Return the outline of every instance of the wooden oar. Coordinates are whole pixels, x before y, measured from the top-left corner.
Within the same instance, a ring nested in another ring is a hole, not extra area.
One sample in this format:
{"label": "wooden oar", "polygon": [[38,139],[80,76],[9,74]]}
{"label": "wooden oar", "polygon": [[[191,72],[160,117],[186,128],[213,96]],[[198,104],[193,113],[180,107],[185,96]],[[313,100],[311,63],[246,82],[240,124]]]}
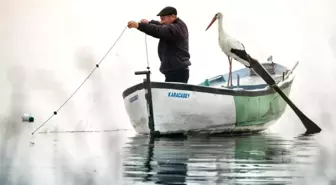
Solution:
{"label": "wooden oar", "polygon": [[270,86],[283,98],[296,114],[299,117],[306,129],[305,135],[306,134],[315,134],[321,132],[322,129],[305,115],[286,95],[277,85],[275,81],[267,71],[259,62],[248,55],[249,61],[251,65],[251,67],[266,83]]}

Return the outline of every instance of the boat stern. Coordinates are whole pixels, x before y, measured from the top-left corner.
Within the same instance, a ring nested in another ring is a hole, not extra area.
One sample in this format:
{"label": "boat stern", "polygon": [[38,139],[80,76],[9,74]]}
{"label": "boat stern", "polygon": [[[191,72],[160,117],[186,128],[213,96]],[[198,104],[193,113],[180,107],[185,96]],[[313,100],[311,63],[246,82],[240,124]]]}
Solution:
{"label": "boat stern", "polygon": [[123,94],[125,108],[128,115],[131,123],[136,132],[141,134],[145,134],[149,132],[148,121],[149,117],[147,109],[147,105],[146,101],[145,94],[146,93],[143,87],[143,83],[139,83],[139,84],[133,86],[125,90]]}

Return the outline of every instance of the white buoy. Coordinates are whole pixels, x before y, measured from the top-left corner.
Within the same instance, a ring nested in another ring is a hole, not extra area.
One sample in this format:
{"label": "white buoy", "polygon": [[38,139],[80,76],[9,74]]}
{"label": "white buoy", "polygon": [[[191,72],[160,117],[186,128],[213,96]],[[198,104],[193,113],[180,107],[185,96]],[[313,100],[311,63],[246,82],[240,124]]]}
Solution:
{"label": "white buoy", "polygon": [[34,122],[34,117],[29,114],[25,114],[27,113],[23,114],[22,119],[23,122]]}

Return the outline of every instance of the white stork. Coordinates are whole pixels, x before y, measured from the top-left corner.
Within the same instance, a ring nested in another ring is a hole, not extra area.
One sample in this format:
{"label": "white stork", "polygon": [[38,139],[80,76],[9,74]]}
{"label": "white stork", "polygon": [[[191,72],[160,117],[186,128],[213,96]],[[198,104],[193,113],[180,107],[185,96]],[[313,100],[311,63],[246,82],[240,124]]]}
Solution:
{"label": "white stork", "polygon": [[221,12],[220,12],[216,14],[215,15],[210,23],[206,29],[206,32],[217,19],[218,21],[218,25],[219,45],[223,52],[227,55],[229,62],[230,67],[229,74],[228,85],[229,87],[229,81],[232,86],[232,58],[246,66],[246,67],[251,68],[249,60],[250,61],[251,60],[250,56],[246,53],[244,45],[234,38],[230,36],[225,32],[223,28],[222,23],[223,16]]}
{"label": "white stork", "polygon": [[[222,25],[222,19],[223,15],[219,11],[214,17],[210,23],[206,30],[218,19],[219,43],[222,50],[228,57],[230,65],[230,69],[229,78],[232,86],[232,74],[231,76],[232,68],[232,58],[233,58],[247,67],[252,68],[254,72],[255,72],[270,86],[282,97],[297,115],[300,119],[307,130],[305,134],[313,134],[318,133],[322,130],[316,124],[305,115],[303,114],[301,110],[297,108],[294,104],[286,95],[277,85],[275,81],[272,77],[262,65],[255,59],[250,56],[245,50],[244,45],[235,39],[231,37],[223,30]],[[228,82],[229,85],[229,80]]]}

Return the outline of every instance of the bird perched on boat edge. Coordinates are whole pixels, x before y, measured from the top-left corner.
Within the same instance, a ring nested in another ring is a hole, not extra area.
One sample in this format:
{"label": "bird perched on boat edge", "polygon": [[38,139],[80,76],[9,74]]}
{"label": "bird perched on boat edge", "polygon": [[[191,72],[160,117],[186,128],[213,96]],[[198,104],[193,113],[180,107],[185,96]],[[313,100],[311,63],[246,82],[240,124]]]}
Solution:
{"label": "bird perched on boat edge", "polygon": [[[229,62],[230,67],[228,81],[228,86],[233,84],[232,83],[232,58],[244,65],[248,68],[252,68],[256,73],[263,77],[260,73],[261,72],[266,72],[261,70],[263,69],[258,70],[259,68],[255,69],[252,65],[256,64],[258,67],[262,67],[259,63],[259,62],[254,59],[247,53],[243,44],[234,38],[227,34],[224,30],[222,25],[223,15],[221,12],[217,12],[219,13],[216,13],[212,20],[206,29],[206,32],[217,19],[218,21],[218,37],[219,45],[223,52],[227,55]],[[271,79],[266,79],[269,80],[273,80]],[[264,80],[268,83],[265,79]],[[272,82],[273,83],[274,79]]]}
{"label": "bird perched on boat edge", "polygon": [[206,30],[218,19],[219,43],[220,46],[223,52],[228,56],[230,64],[230,71],[229,78],[231,78],[231,83],[232,85],[231,66],[232,58],[233,58],[247,67],[252,69],[256,73],[274,90],[280,95],[298,116],[307,130],[305,134],[313,134],[318,133],[322,130],[316,124],[305,115],[303,114],[301,110],[296,107],[295,105],[286,95],[280,88],[275,81],[263,66],[255,59],[250,56],[245,50],[244,45],[235,39],[231,37],[223,30],[222,25],[222,21],[223,15],[219,11],[214,17],[210,23]]}

